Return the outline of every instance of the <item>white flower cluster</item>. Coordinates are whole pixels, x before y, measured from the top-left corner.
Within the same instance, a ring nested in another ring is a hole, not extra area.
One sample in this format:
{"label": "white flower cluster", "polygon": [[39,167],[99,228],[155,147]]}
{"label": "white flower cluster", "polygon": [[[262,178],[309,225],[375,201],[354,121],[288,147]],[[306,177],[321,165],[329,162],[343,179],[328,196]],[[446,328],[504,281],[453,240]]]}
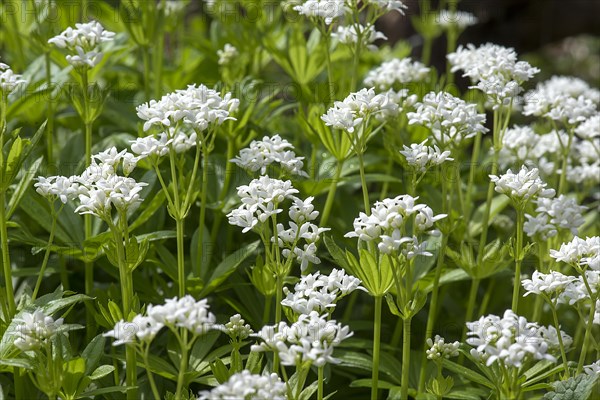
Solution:
{"label": "white flower cluster", "polygon": [[459,350],[460,343],[456,341],[452,343],[445,343],[445,339],[437,334],[434,339],[427,338],[426,343],[430,348],[426,350],[426,354],[428,359],[436,361],[445,358],[455,357],[459,355],[458,348]]}
{"label": "white flower cluster", "polygon": [[[112,221],[112,211],[113,207],[118,211],[124,213],[135,210],[143,200],[140,196],[140,192],[147,184],[143,182],[137,182],[132,178],[126,176],[134,170],[139,158],[125,150],[118,152],[114,147],[92,156],[92,164],[84,170],[82,174],[69,177],[55,176],[45,178],[40,176],[34,186],[38,193],[52,201],[58,197],[64,204],[69,200],[79,199],[79,205],[74,211],[80,214],[90,214],[98,217],[106,221]],[[125,176],[116,175],[120,165]]]}
{"label": "white flower cluster", "polygon": [[116,346],[129,343],[135,343],[136,339],[142,342],[149,344],[163,327],[167,327],[171,329],[183,328],[189,331],[194,335],[200,335],[204,334],[210,330],[216,329],[216,317],[210,312],[206,299],[197,301],[190,295],[184,296],[186,297],[167,299],[163,305],[148,305],[146,315],[136,315],[131,322],[121,320],[115,325],[114,329],[103,334],[103,336],[118,339],[112,344]]}
{"label": "white flower cluster", "polygon": [[348,326],[343,326],[334,320],[328,320],[326,316],[314,311],[308,314],[301,314],[296,322],[289,325],[285,322],[281,322],[277,325],[263,327],[255,336],[263,341],[259,344],[252,345],[251,350],[260,352],[265,351],[272,351],[278,353],[282,365],[289,366],[294,366],[300,363],[309,363],[317,367],[323,366],[328,363],[338,363],[339,361],[333,357],[334,348],[344,340],[353,335]]}
{"label": "white flower cluster", "polygon": [[575,237],[572,241],[562,244],[559,250],[550,249],[550,256],[558,261],[561,261],[573,266],[584,269],[588,267],[596,271],[600,270],[600,236],[595,236],[593,237],[588,237],[585,239]]}
{"label": "white flower cluster", "polygon": [[599,376],[600,374],[600,360],[597,361],[589,365],[587,365],[583,367],[584,371],[584,373],[590,376]]}
{"label": "white flower cluster", "polygon": [[449,157],[451,155],[450,151],[441,151],[435,144],[433,147],[424,145],[428,141],[426,140],[419,144],[414,143],[409,147],[403,144],[403,150],[399,152],[405,157],[408,164],[420,172],[426,172],[429,168],[440,165],[446,161],[451,161],[454,159]]}
{"label": "white flower cluster", "polygon": [[396,11],[403,15],[404,15],[404,10],[408,8],[402,1],[398,0],[364,0],[364,2],[373,6],[383,11],[387,12],[392,11]]}
{"label": "white flower cluster", "polygon": [[330,275],[324,275],[319,272],[302,276],[301,280],[294,285],[294,292],[292,292],[286,287],[282,288],[286,297],[280,303],[289,308],[297,314],[309,314],[313,311],[317,311],[320,314],[330,314],[335,307],[338,300],[357,289],[361,289],[359,279],[347,274],[342,270],[333,269]]}
{"label": "white flower cluster", "polygon": [[[416,236],[424,233],[437,234],[432,229],[435,222],[446,217],[446,213],[434,216],[433,211],[429,206],[422,204],[416,204],[417,197],[413,197],[409,195],[402,195],[395,198],[376,202],[371,210],[371,216],[361,212],[353,222],[354,230],[344,236],[350,238],[357,237],[360,241],[369,242],[373,241],[377,243],[380,252],[384,254],[390,254],[401,251],[407,258],[411,259],[418,255],[431,256],[432,254],[426,251],[427,241],[420,242]],[[413,236],[402,236],[408,220],[414,215]]]}
{"label": "white flower cluster", "polygon": [[351,11],[347,4],[347,0],[306,0],[301,4],[293,7],[293,9],[301,15],[314,19],[323,19],[326,25],[330,25],[334,19],[338,18],[350,13]]}
{"label": "white flower cluster", "polygon": [[353,45],[357,43],[360,35],[362,41],[362,45],[371,51],[376,51],[377,47],[373,43],[378,40],[387,40],[387,37],[383,33],[376,30],[374,25],[365,26],[360,24],[348,26],[339,26],[336,32],[333,32],[331,36],[336,39],[341,43],[348,45]]}
{"label": "white flower cluster", "polygon": [[22,351],[29,351],[38,349],[49,339],[57,333],[63,323],[63,318],[55,320],[50,316],[46,315],[41,309],[36,309],[33,313],[23,312],[17,319],[15,317],[17,337],[14,341],[15,346]]}
{"label": "white flower cluster", "polygon": [[542,273],[537,270],[533,272],[531,279],[523,279],[521,283],[526,292],[524,293],[524,297],[530,294],[538,294],[536,295],[544,294],[553,301],[558,300],[568,287],[578,280],[577,277],[573,276],[565,275],[557,271],[551,271],[547,274]]}
{"label": "white flower cluster", "polygon": [[[285,258],[293,257],[300,263],[301,271],[305,271],[309,264],[320,264],[320,260],[317,256],[317,243],[320,238],[321,233],[328,231],[330,228],[321,228],[311,222],[318,218],[319,212],[314,210],[313,197],[310,197],[305,200],[294,198],[293,203],[289,210],[290,221],[287,230],[282,223],[277,223],[277,234],[270,240],[274,241],[277,240],[279,248],[283,249],[282,254]],[[304,243],[301,247],[300,243],[301,239]]]}
{"label": "white flower cluster", "polygon": [[243,318],[242,319],[240,314],[236,314],[231,316],[229,322],[223,325],[215,325],[215,329],[219,330],[227,334],[231,339],[239,341],[244,340],[250,336],[253,332],[249,324],[246,324]]}
{"label": "white flower cluster", "polygon": [[548,175],[555,173],[555,165],[554,158],[561,150],[561,143],[567,143],[568,139],[568,134],[564,131],[554,131],[544,134],[538,134],[529,126],[514,126],[506,130],[502,138],[502,148],[499,153],[499,164],[503,168],[525,165],[533,165],[540,169],[543,174]]}
{"label": "white flower cluster", "polygon": [[248,147],[241,150],[238,156],[230,161],[245,169],[254,172],[259,171],[263,175],[267,172],[267,168],[274,163],[278,163],[282,169],[288,173],[305,177],[309,175],[302,170],[304,157],[297,157],[293,150],[294,146],[279,135],[275,135],[272,137],[264,136],[262,140],[253,140]]}
{"label": "white flower cluster", "polygon": [[[475,359],[483,361],[489,366],[497,362],[501,363],[506,367],[512,367],[519,368],[530,361],[539,360],[545,360],[556,361],[556,357],[549,353],[557,348],[557,331],[552,327],[540,327],[537,323],[529,322],[523,317],[517,315],[511,310],[506,310],[503,316],[490,315],[482,317],[477,321],[466,323],[468,329],[466,342],[475,348],[470,351]],[[570,344],[571,338],[561,331],[560,333]]]}
{"label": "white flower cluster", "polygon": [[281,381],[277,374],[273,373],[269,375],[262,375],[252,374],[249,370],[244,370],[231,376],[228,381],[220,385],[209,391],[203,391],[199,393],[198,400],[227,400],[240,399],[261,400],[265,399],[274,400],[287,400],[287,388],[285,383]]}
{"label": "white flower cluster", "polygon": [[371,87],[376,87],[381,90],[385,90],[398,85],[403,85],[412,82],[419,82],[425,80],[430,72],[430,68],[419,62],[407,57],[402,59],[396,58],[385,62],[370,71],[364,79],[364,84]]}
{"label": "white flower cluster", "polygon": [[166,0],[166,1],[158,3],[157,6],[160,9],[164,9],[165,16],[168,17],[178,14],[186,8],[189,2],[178,0]]}
{"label": "white flower cluster", "polygon": [[596,113],[596,114],[590,117],[583,122],[579,124],[575,130],[575,132],[580,138],[588,140],[592,140],[600,138],[600,114]]}
{"label": "white flower cluster", "polygon": [[203,85],[189,85],[187,89],[175,91],[164,96],[159,101],[153,100],[136,107],[138,117],[144,121],[143,131],[148,131],[153,125],[163,130],[169,127],[175,127],[182,124],[196,131],[203,131],[212,125],[220,125],[227,120],[236,119],[229,115],[236,111],[239,105],[239,100],[232,97],[231,93],[227,93],[222,98],[220,93]]}
{"label": "white flower cluster", "polygon": [[574,235],[578,235],[578,229],[585,221],[582,214],[588,207],[578,205],[576,199],[562,195],[556,198],[538,198],[536,201],[537,205],[536,212],[538,213],[535,217],[528,214],[525,215],[527,219],[524,226],[524,230],[530,238],[538,235],[543,241],[556,235],[558,229],[567,229]]}
{"label": "white flower cluster", "polygon": [[458,146],[461,142],[474,136],[479,132],[484,133],[488,131],[484,126],[486,120],[485,115],[477,113],[477,105],[468,103],[446,92],[431,92],[424,96],[423,100],[415,105],[416,112],[411,112],[407,114],[410,125],[416,124],[425,126],[430,129],[437,143],[443,148],[449,145]]}
{"label": "white flower cluster", "polygon": [[13,71],[7,64],[0,63],[0,94],[5,95],[12,93],[19,85],[27,83],[27,80],[22,79],[22,75],[16,74]]}
{"label": "white flower cluster", "polygon": [[486,94],[494,110],[502,105],[506,105],[517,97],[522,90],[521,85],[539,72],[538,68],[533,67],[525,61],[518,61],[516,52],[511,48],[507,48],[494,44],[488,43],[477,47],[470,43],[466,48],[460,45],[456,52],[448,54],[447,57],[452,66],[452,73],[462,69],[465,76],[470,78],[475,85],[472,87],[480,90]]}
{"label": "white flower cluster", "polygon": [[543,182],[539,176],[539,171],[536,167],[529,170],[526,166],[522,166],[518,173],[514,173],[509,169],[505,174],[498,176],[494,175],[490,175],[491,181],[495,183],[495,190],[499,193],[504,194],[517,203],[521,204],[540,197],[552,197],[556,194],[554,189],[546,189],[547,184]]}
{"label": "white flower cluster", "polygon": [[445,29],[455,26],[462,30],[470,26],[476,25],[478,22],[478,18],[471,13],[462,11],[458,11],[454,12],[447,10],[442,10],[437,17],[437,21],[440,26]]}
{"label": "white flower cluster", "polygon": [[115,33],[105,30],[103,26],[97,21],[92,21],[88,23],[77,23],[75,29],[69,27],[59,35],[48,40],[48,43],[53,44],[60,48],[66,49],[72,53],[66,56],[67,61],[75,67],[88,67],[92,68],[99,64],[103,57],[103,53],[100,50],[100,43],[114,41]]}
{"label": "white flower cluster", "polygon": [[561,76],[554,76],[548,80],[538,84],[534,90],[530,91],[525,95],[526,101],[523,111],[524,115],[542,116],[557,121],[565,122],[570,125],[575,125],[582,122],[598,113],[597,107],[600,102],[600,90],[592,88],[584,81],[578,78]]}
{"label": "white flower cluster", "polygon": [[333,106],[321,118],[327,126],[331,126],[334,129],[342,129],[352,133],[357,126],[368,120],[370,116],[380,116],[384,117],[397,115],[399,111],[399,107],[397,103],[392,100],[389,92],[381,94],[376,94],[373,88],[369,89],[363,89],[356,93],[352,93],[342,101],[336,101]]}
{"label": "white flower cluster", "polygon": [[239,56],[239,52],[237,48],[232,45],[228,43],[224,45],[224,48],[217,51],[218,58],[218,65],[224,66],[229,65]]}

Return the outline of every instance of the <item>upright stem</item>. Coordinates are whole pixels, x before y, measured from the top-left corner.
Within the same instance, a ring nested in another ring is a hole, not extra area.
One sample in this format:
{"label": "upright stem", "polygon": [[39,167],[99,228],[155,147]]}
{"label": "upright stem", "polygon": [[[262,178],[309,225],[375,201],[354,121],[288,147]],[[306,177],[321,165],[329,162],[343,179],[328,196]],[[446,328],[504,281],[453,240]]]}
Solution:
{"label": "upright stem", "polygon": [[208,151],[202,142],[203,149],[202,153],[203,159],[202,184],[200,202],[201,200],[200,209],[200,214],[198,228],[199,229],[198,236],[198,247],[196,265],[196,276],[200,277],[207,271],[203,271],[202,265],[204,256],[203,252],[204,248],[204,231],[206,211],[206,206],[208,186],[208,166],[209,168]]}
{"label": "upright stem", "polygon": [[411,326],[412,316],[411,316],[404,319],[403,326],[403,345],[401,386],[401,400],[407,400],[408,398],[409,381],[410,363],[410,355],[411,333]]}
{"label": "upright stem", "polygon": [[38,292],[40,288],[41,284],[49,258],[50,253],[50,249],[53,242],[57,220],[57,216],[54,210],[54,202],[51,202],[51,211],[53,220],[51,225],[50,234],[45,252],[44,257],[36,283],[32,296],[31,301],[33,302],[37,297]]}
{"label": "upright stem", "polygon": [[[436,264],[436,268],[433,285],[432,295],[425,332],[425,339],[432,337],[433,330],[437,314],[439,291],[439,283],[445,254],[445,250],[448,240],[448,235],[444,234],[443,236],[440,250]],[[425,388],[426,368],[427,365],[426,360],[426,353],[424,353],[422,359],[419,381],[419,392],[423,392]]]}
{"label": "upright stem", "polygon": [[512,310],[516,315],[518,306],[519,298],[520,286],[521,266],[522,262],[523,236],[524,212],[520,204],[517,208],[516,240],[516,246],[514,251],[516,268],[515,269],[515,275],[513,287],[512,304]]}
{"label": "upright stem", "polygon": [[374,322],[373,345],[373,353],[372,376],[372,381],[371,400],[377,400],[378,396],[379,363],[380,353],[381,320],[382,306],[382,296],[376,296],[375,299]]}
{"label": "upright stem", "polygon": [[188,347],[187,338],[188,332],[185,328],[182,335],[183,339],[180,344],[181,349],[181,356],[176,390],[175,399],[181,399],[181,393],[183,388],[185,373],[187,369]]}
{"label": "upright stem", "polygon": [[[279,324],[281,320],[282,308],[281,304],[283,291],[283,277],[277,272],[276,279],[276,287],[275,320],[275,325]],[[273,368],[273,372],[277,373],[279,368],[279,357],[277,352],[275,352],[274,355]]]}
{"label": "upright stem", "polygon": [[365,212],[368,216],[370,213],[370,206],[368,190],[367,185],[364,168],[364,162],[362,153],[356,153],[359,160],[359,166],[360,176],[362,188],[364,208],[365,208]]}
{"label": "upright stem", "polygon": [[162,25],[157,27],[160,31],[158,35],[158,41],[155,54],[154,53],[155,68],[155,72],[154,85],[155,83],[154,92],[154,97],[157,99],[161,97],[162,89],[162,77],[163,73],[164,53],[164,47],[165,37]]}
{"label": "upright stem", "polygon": [[[474,313],[476,299],[479,286],[480,282],[480,278],[473,278],[471,282],[471,286],[469,294],[467,309],[465,316],[465,322],[468,322],[472,320]],[[461,342],[465,342],[466,334],[466,324],[463,329],[462,337]]]}
{"label": "upright stem", "polygon": [[335,100],[335,90],[332,69],[332,65],[330,53],[330,37],[329,32],[325,31],[321,33],[323,33],[325,37],[326,53],[325,51],[326,57],[326,61],[328,81],[329,95],[329,105]]}
{"label": "upright stem", "polygon": [[141,50],[142,50],[142,54],[144,70],[143,85],[144,83],[144,93],[147,101],[149,101],[151,96],[150,89],[150,65],[149,54],[150,48],[148,45],[144,45]]}
{"label": "upright stem", "polygon": [[[2,254],[2,261],[5,286],[5,294],[7,302],[8,310],[9,315],[5,319],[10,320],[15,315],[16,307],[12,278],[12,272],[9,253],[9,249],[7,233],[6,216],[6,191],[0,188],[0,250]],[[8,102],[6,96],[3,92],[0,101],[0,185],[3,185],[4,179],[4,134],[6,130],[6,110]]]}
{"label": "upright stem", "polygon": [[177,251],[178,278],[178,294],[180,298],[184,296],[186,291],[185,272],[184,245],[184,219],[179,216],[176,220]]}
{"label": "upright stem", "polygon": [[[479,166],[479,159],[481,147],[482,137],[482,133],[478,132],[475,138],[469,172],[469,177],[467,187],[466,199],[465,201],[468,213],[463,217],[467,218],[467,223],[470,219],[472,202],[473,189],[475,177],[476,170]],[[467,228],[467,235],[469,235],[469,231]]]}
{"label": "upright stem", "polygon": [[563,148],[561,172],[560,176],[558,192],[557,195],[563,194],[565,193],[567,181],[566,180],[566,173],[569,153],[572,145],[574,134],[574,129],[570,127],[569,132],[569,136],[567,146]]}
{"label": "upright stem", "polygon": [[[596,306],[597,298],[593,294],[588,282],[585,272],[582,273],[582,278],[587,289],[590,297],[592,299],[592,303],[590,308],[590,312],[588,317],[586,326],[585,335],[583,339],[583,344],[577,368],[576,375],[578,375],[582,372],[586,357],[590,339],[593,327],[594,318],[596,310]],[[559,333],[560,336],[560,330]]]}
{"label": "upright stem", "polygon": [[154,377],[150,368],[149,357],[149,350],[150,346],[148,345],[144,351],[143,353],[144,359],[145,368],[147,373],[148,379],[151,387],[152,393],[155,399],[160,399],[161,397],[157,388],[156,383]]}
{"label": "upright stem", "polygon": [[234,139],[228,137],[227,144],[227,154],[225,170],[225,175],[223,185],[221,192],[219,196],[219,212],[215,214],[215,217],[211,232],[211,243],[216,243],[220,228],[223,215],[222,209],[224,205],[224,201],[228,193],[231,180],[235,166],[233,163],[229,162],[229,160],[233,159],[235,151],[235,146]]}
{"label": "upright stem", "polygon": [[318,400],[323,400],[324,392],[323,388],[324,378],[324,366],[320,366],[318,369]]}
{"label": "upright stem", "polygon": [[50,90],[47,108],[47,121],[46,132],[47,154],[47,163],[49,167],[53,165],[53,148],[54,116],[54,107],[53,90],[52,83],[51,64],[50,53],[48,50],[45,54],[45,64],[46,82]]}
{"label": "upright stem", "polygon": [[343,160],[336,162],[336,169],[334,177],[330,185],[325,205],[323,210],[322,217],[320,221],[322,226],[327,226],[327,221],[328,221],[332,206],[334,201],[338,183],[340,178],[344,162]]}
{"label": "upright stem", "polygon": [[556,310],[556,306],[551,303],[551,309],[553,317],[555,327],[557,332],[557,336],[558,340],[564,367],[565,373],[567,378],[569,378],[570,374],[569,372],[567,359],[561,333],[560,326]]}

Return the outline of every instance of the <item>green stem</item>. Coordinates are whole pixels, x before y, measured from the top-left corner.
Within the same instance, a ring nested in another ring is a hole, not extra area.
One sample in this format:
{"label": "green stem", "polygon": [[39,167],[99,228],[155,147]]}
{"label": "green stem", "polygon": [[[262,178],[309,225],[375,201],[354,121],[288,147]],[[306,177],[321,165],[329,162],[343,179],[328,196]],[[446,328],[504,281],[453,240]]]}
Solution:
{"label": "green stem", "polygon": [[162,86],[164,55],[164,46],[165,38],[164,33],[162,29],[164,27],[160,26],[156,27],[161,31],[158,34],[158,41],[156,51],[154,55],[155,68],[155,72],[154,85],[155,83],[154,91],[154,95],[155,99],[160,99],[162,91]]}
{"label": "green stem", "polygon": [[560,177],[558,191],[557,196],[564,194],[567,186],[566,175],[568,160],[569,155],[573,140],[574,134],[574,129],[570,127],[569,132],[569,136],[567,146],[563,148],[561,172]]}
{"label": "green stem", "polygon": [[228,161],[234,158],[235,154],[235,144],[233,138],[228,137],[227,144],[227,155],[225,169],[225,175],[223,185],[221,192],[219,196],[219,208],[220,212],[216,213],[214,222],[212,227],[211,234],[211,242],[216,244],[219,231],[221,226],[221,222],[224,215],[222,211],[224,205],[224,201],[229,191],[229,188],[235,165]]}
{"label": "green stem", "polygon": [[328,31],[323,33],[325,37],[326,55],[327,74],[328,78],[329,98],[329,105],[335,100],[335,90],[332,69],[332,65],[330,53],[330,36]]}
{"label": "green stem", "polygon": [[377,400],[378,396],[379,365],[380,361],[380,350],[381,328],[382,300],[382,296],[375,296],[374,317],[373,349],[372,377],[372,381],[371,400]]}
{"label": "green stem", "polygon": [[143,82],[144,86],[144,93],[147,101],[149,101],[151,96],[150,89],[150,55],[149,57],[150,46],[144,45],[141,50],[142,50],[142,53],[144,72]]}
{"label": "green stem", "polygon": [[496,279],[491,279],[480,305],[479,312],[480,315],[485,315],[489,304],[490,299],[492,298],[497,281]]}
{"label": "green stem", "polygon": [[325,205],[323,211],[321,219],[321,226],[327,226],[327,224],[330,214],[335,198],[338,183],[340,179],[344,161],[336,161],[336,169],[334,177],[330,185]]}
{"label": "green stem", "polygon": [[582,278],[592,301],[589,314],[587,321],[584,338],[583,339],[583,344],[577,367],[576,375],[578,375],[582,372],[588,349],[589,345],[590,337],[592,333],[593,325],[594,318],[596,310],[596,298],[593,294],[583,270]]}
{"label": "green stem", "polygon": [[[482,133],[478,132],[475,138],[469,172],[469,177],[467,187],[466,199],[465,201],[468,213],[464,217],[468,219],[467,222],[470,220],[472,204],[473,189],[475,178],[476,169],[479,165],[479,159],[481,147],[482,139]],[[467,233],[470,239],[470,232],[467,228]]]}
{"label": "green stem", "polygon": [[[448,240],[448,235],[444,234],[442,240],[440,251],[437,260],[432,292],[432,296],[427,321],[425,335],[425,339],[432,337],[435,322],[437,314],[439,291],[439,285],[446,247]],[[419,392],[423,392],[425,388],[425,384],[427,361],[425,352],[422,359],[419,382]]]}
{"label": "green stem", "polygon": [[570,374],[569,375],[568,363],[563,342],[558,318],[555,305],[551,303],[551,309],[553,317],[555,327],[557,332],[557,336],[558,340],[564,367],[566,378],[569,378]]}
{"label": "green stem", "polygon": [[[6,193],[4,189],[0,189],[0,247],[2,254],[2,261],[5,286],[5,294],[8,305],[8,309],[9,315],[5,319],[10,320],[15,315],[16,307],[14,292],[12,278],[12,271],[9,253],[6,218],[6,210],[5,206],[6,200],[5,195]],[[3,131],[0,135],[0,184],[4,182],[4,174]],[[2,111],[4,111],[4,107],[2,107]]]}
{"label": "green stem", "polygon": [[186,291],[185,272],[184,245],[184,219],[179,217],[176,220],[177,251],[178,278],[178,294],[180,298],[184,296]]}
{"label": "green stem", "polygon": [[410,355],[411,333],[411,325],[412,317],[409,317],[404,320],[403,327],[403,345],[401,386],[401,400],[407,400],[408,398],[409,381],[410,363]]}
{"label": "green stem", "polygon": [[185,373],[187,369],[188,347],[187,339],[188,331],[184,329],[183,334],[183,339],[180,345],[181,349],[181,356],[177,381],[177,386],[176,390],[175,399],[182,399],[181,395],[183,387]]}
{"label": "green stem", "polygon": [[[276,288],[275,321],[275,325],[278,325],[281,320],[282,308],[281,304],[283,292],[283,277],[278,273],[276,276]],[[273,368],[273,372],[278,373],[279,365],[279,357],[277,352],[275,352],[274,355]]]}
{"label": "green stem", "polygon": [[202,143],[203,148],[202,153],[203,161],[202,182],[201,195],[200,214],[198,228],[199,229],[198,236],[198,247],[196,265],[196,276],[201,278],[204,272],[202,265],[204,256],[203,252],[204,248],[204,231],[206,212],[206,207],[208,187],[208,170],[209,166],[208,153],[204,143]]}
{"label": "green stem", "polygon": [[[474,313],[476,299],[479,286],[480,282],[480,278],[473,278],[471,282],[471,286],[468,299],[467,310],[465,316],[465,323],[471,321],[473,317]],[[465,342],[466,335],[467,329],[466,325],[464,325],[462,334],[461,338],[461,342]],[[462,362],[463,357],[460,357]]]}
{"label": "green stem", "polygon": [[523,246],[523,232],[524,216],[524,212],[521,206],[518,206],[517,213],[516,236],[516,246],[514,251],[516,268],[515,269],[515,276],[513,285],[512,306],[511,305],[512,311],[516,314],[517,312],[519,299],[521,272],[521,267],[523,255],[522,256]]}
{"label": "green stem", "polygon": [[368,190],[367,185],[364,168],[364,162],[362,153],[358,152],[357,156],[359,160],[359,169],[362,188],[363,200],[365,210],[365,214],[370,215],[370,206]]}
{"label": "green stem", "polygon": [[324,392],[323,388],[324,378],[324,366],[322,366],[318,368],[318,400],[323,400]]}
{"label": "green stem", "polygon": [[40,288],[42,279],[43,279],[49,258],[51,245],[52,245],[55,233],[56,224],[57,220],[57,216],[54,210],[54,202],[51,202],[51,212],[53,220],[51,225],[50,234],[45,252],[44,257],[36,283],[32,296],[31,301],[33,302],[37,297],[38,292]]}
{"label": "green stem", "polygon": [[47,163],[49,167],[53,165],[53,143],[54,123],[55,119],[52,81],[50,52],[48,50],[45,54],[45,64],[46,82],[50,90],[47,108],[47,121],[46,132],[47,154]]}
{"label": "green stem", "polygon": [[157,388],[156,383],[154,377],[150,368],[149,357],[149,350],[150,346],[148,345],[144,351],[143,354],[145,367],[150,385],[151,387],[152,393],[155,399],[160,399],[161,397]]}

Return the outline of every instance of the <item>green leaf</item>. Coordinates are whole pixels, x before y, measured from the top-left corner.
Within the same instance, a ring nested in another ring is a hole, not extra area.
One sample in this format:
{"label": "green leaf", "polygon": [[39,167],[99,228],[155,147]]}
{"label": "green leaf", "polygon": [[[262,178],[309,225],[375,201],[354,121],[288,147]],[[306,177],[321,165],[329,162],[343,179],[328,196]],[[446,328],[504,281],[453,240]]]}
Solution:
{"label": "green leaf", "polygon": [[590,399],[598,378],[597,374],[593,375],[581,374],[564,381],[557,381],[552,383],[554,390],[545,394],[543,398],[545,400],[575,400]]}
{"label": "green leaf", "polygon": [[443,363],[443,367],[473,382],[478,383],[489,388],[493,390],[495,388],[493,383],[481,374],[477,373],[470,369],[462,366],[454,362],[444,358]]}
{"label": "green leaf", "polygon": [[101,358],[104,354],[104,349],[106,341],[105,337],[99,334],[89,343],[83,351],[81,355],[86,361],[86,368],[85,372],[87,376],[96,368]]}
{"label": "green leaf", "polygon": [[201,297],[205,297],[221,285],[235,270],[240,264],[256,251],[261,241],[256,241],[245,246],[226,257],[214,270],[206,285],[201,292],[199,296]]}
{"label": "green leaf", "polygon": [[95,369],[91,375],[88,377],[92,380],[96,380],[101,378],[113,372],[114,370],[114,366],[110,365],[102,365]]}
{"label": "green leaf", "polygon": [[219,383],[221,384],[225,382],[229,379],[230,376],[229,371],[221,359],[215,359],[214,361],[210,363],[210,367],[213,374]]}
{"label": "green leaf", "polygon": [[31,183],[35,176],[43,160],[43,157],[40,157],[33,162],[33,163],[26,171],[17,185],[8,203],[6,214],[6,219],[9,220],[16,209],[21,199],[31,185]]}
{"label": "green leaf", "polygon": [[[471,237],[474,237],[480,234],[482,230],[483,221],[483,217],[486,206],[485,202],[478,207],[470,221],[471,221],[468,228]],[[507,196],[501,195],[503,196],[495,196],[492,200],[488,225],[491,225],[495,216],[499,214],[505,208],[510,204],[510,200]]]}
{"label": "green leaf", "polygon": [[81,399],[93,397],[111,393],[124,393],[132,387],[125,386],[112,386],[92,390],[85,392],[75,398]]}

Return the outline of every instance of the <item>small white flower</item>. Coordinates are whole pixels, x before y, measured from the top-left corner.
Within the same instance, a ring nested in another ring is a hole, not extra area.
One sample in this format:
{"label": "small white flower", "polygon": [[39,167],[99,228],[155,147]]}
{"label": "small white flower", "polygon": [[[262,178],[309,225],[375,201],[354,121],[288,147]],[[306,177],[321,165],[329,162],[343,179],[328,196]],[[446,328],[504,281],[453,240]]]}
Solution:
{"label": "small white flower", "polygon": [[42,310],[38,308],[33,313],[23,312],[15,321],[17,324],[15,328],[17,333],[17,337],[14,341],[14,345],[22,351],[29,351],[37,349],[50,338],[55,335],[64,322],[62,318],[55,320],[50,316],[46,315]]}
{"label": "small white flower", "polygon": [[323,19],[326,24],[330,25],[334,19],[342,17],[351,12],[350,8],[346,5],[346,0],[308,0],[292,8],[301,15],[315,19]]}
{"label": "small white flower", "polygon": [[439,360],[443,358],[447,359],[451,357],[456,357],[459,353],[458,351],[460,344],[458,341],[451,343],[445,343],[445,339],[437,334],[433,341],[430,337],[425,341],[430,348],[426,350],[427,358],[431,360]]}
{"label": "small white flower", "polygon": [[287,400],[287,387],[285,383],[281,381],[277,374],[273,373],[269,375],[261,375],[253,374],[247,370],[232,375],[227,382],[223,383],[209,391],[203,391],[199,393],[198,400],[222,400],[245,399],[256,399],[283,400]]}
{"label": "small white flower", "polygon": [[368,73],[364,81],[365,85],[377,87],[382,90],[388,89],[397,85],[401,85],[409,83],[422,81],[426,79],[431,69],[423,64],[410,58],[404,58],[402,59],[393,59],[385,62]]}
{"label": "small white flower", "polygon": [[229,321],[224,325],[216,325],[215,328],[225,333],[231,338],[239,341],[244,340],[250,336],[253,332],[249,324],[246,324],[244,319],[242,318],[240,314],[236,314],[231,316]]}
{"label": "small white flower", "polygon": [[518,173],[513,173],[510,169],[504,174],[500,176],[490,175],[491,181],[495,183],[495,188],[496,192],[506,195],[514,201],[519,203],[529,201],[541,197],[552,197],[556,192],[552,189],[546,189],[547,184],[542,181],[539,177],[539,171],[536,167],[529,170],[526,166],[522,166]]}
{"label": "small white flower", "polygon": [[403,150],[399,152],[405,157],[408,164],[416,169],[420,172],[424,172],[431,167],[440,165],[444,162],[454,160],[448,156],[450,156],[450,151],[441,151],[435,144],[433,147],[424,145],[428,141],[426,140],[419,144],[414,143],[409,146],[404,145]]}
{"label": "small white flower", "polygon": [[239,52],[236,47],[228,43],[227,43],[222,50],[217,51],[218,58],[219,56],[218,64],[222,66],[229,65],[239,56]]}
{"label": "small white flower", "polygon": [[557,271],[552,271],[548,274],[543,274],[536,270],[530,279],[524,279],[521,283],[526,292],[522,296],[526,296],[533,293],[538,295],[543,293],[547,295],[552,299],[556,298],[571,284],[577,280],[577,278],[573,276],[565,275]]}
{"label": "small white flower", "polygon": [[441,10],[437,18],[437,23],[445,29],[449,29],[450,27],[455,26],[462,30],[470,26],[476,25],[479,22],[477,17],[469,12],[459,11],[454,12],[447,10]]}
{"label": "small white flower", "polygon": [[387,37],[383,33],[376,30],[374,25],[365,26],[358,24],[359,25],[343,26],[339,26],[336,32],[331,34],[332,37],[338,39],[339,42],[348,45],[355,45],[358,41],[358,37],[360,36],[362,40],[362,44],[371,51],[376,51],[377,47],[373,43],[378,40],[387,40]]}
{"label": "small white flower", "polygon": [[92,21],[88,23],[77,23],[75,29],[69,27],[59,35],[48,40],[48,43],[53,44],[60,48],[66,49],[72,53],[65,57],[69,63],[76,67],[81,67],[86,66],[92,68],[99,64],[104,55],[100,50],[100,44],[114,40],[115,33],[105,30],[103,26],[97,21]]}
{"label": "small white flower", "polygon": [[308,174],[302,170],[304,157],[297,157],[293,151],[293,145],[279,135],[275,135],[272,137],[264,136],[261,141],[252,141],[248,147],[241,150],[238,156],[230,161],[245,169],[254,172],[259,171],[263,175],[267,172],[267,168],[274,163],[278,163],[282,169],[291,174],[308,177]]}
{"label": "small white flower", "polygon": [[186,329],[195,335],[201,335],[215,328],[216,317],[209,311],[209,307],[206,299],[197,301],[189,294],[181,298],[177,298],[167,299],[163,305],[149,305],[147,311],[148,316],[161,324],[170,328],[182,328]]}
{"label": "small white flower", "polygon": [[28,80],[22,79],[22,75],[15,74],[9,66],[0,62],[0,93],[6,95],[7,95],[15,91],[18,86],[27,83]]}
{"label": "small white flower", "polygon": [[600,375],[600,360],[597,361],[589,365],[587,365],[583,367],[584,371],[584,373],[590,376],[596,376]]}

